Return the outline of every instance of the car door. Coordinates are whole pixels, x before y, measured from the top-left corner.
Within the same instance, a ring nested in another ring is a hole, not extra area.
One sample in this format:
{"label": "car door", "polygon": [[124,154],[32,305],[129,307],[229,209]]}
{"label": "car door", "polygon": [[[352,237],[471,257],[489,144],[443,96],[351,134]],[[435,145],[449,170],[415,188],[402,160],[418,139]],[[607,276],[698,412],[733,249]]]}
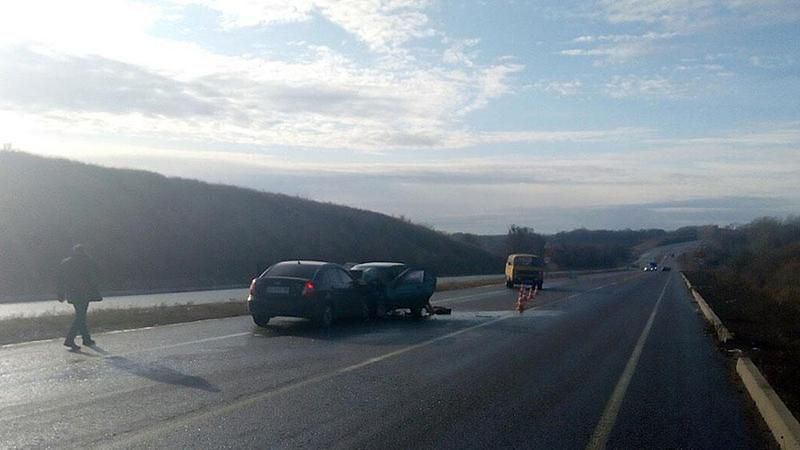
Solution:
{"label": "car door", "polygon": [[316,289],[318,292],[318,297],[322,300],[331,302],[334,306],[336,308],[335,292],[333,288],[334,282],[333,278],[331,274],[331,270],[326,268],[321,270],[317,275],[315,281]]}
{"label": "car door", "polygon": [[334,267],[331,271],[331,277],[333,281],[334,296],[336,303],[335,307],[342,313],[350,316],[357,315],[361,312],[361,299],[356,291],[354,279],[344,270]]}
{"label": "car door", "polygon": [[394,282],[392,288],[392,296],[396,305],[402,307],[417,306],[425,295],[425,271],[420,269],[408,269],[399,276]]}

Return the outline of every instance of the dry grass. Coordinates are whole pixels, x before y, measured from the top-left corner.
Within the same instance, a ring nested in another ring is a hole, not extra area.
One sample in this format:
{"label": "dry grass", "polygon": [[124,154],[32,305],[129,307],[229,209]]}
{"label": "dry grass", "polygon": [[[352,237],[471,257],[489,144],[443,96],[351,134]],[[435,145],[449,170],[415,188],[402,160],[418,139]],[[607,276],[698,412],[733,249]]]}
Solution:
{"label": "dry grass", "polygon": [[[90,310],[88,319],[90,330],[94,333],[116,330],[136,328],[217,318],[233,317],[248,314],[244,301],[230,301],[221,303],[168,305],[140,308]],[[70,326],[73,316],[69,314],[57,314],[53,313],[32,317],[13,317],[0,320],[0,345],[61,337],[65,335]]]}

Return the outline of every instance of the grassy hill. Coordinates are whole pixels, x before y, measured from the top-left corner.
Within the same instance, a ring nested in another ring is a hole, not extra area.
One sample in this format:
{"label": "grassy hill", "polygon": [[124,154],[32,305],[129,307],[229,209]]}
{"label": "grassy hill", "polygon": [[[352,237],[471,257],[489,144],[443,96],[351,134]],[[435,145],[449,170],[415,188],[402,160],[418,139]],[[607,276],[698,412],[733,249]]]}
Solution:
{"label": "grassy hill", "polygon": [[74,243],[83,243],[102,265],[105,290],[138,290],[213,286],[244,283],[272,263],[284,259],[308,258],[335,261],[399,260],[437,270],[440,275],[495,273],[502,271],[503,261],[476,246],[460,242],[438,232],[378,213],[287,196],[163,176],[149,172],[106,168],[59,159],[45,158],[18,152],[0,152],[0,297],[52,292],[55,268]]}

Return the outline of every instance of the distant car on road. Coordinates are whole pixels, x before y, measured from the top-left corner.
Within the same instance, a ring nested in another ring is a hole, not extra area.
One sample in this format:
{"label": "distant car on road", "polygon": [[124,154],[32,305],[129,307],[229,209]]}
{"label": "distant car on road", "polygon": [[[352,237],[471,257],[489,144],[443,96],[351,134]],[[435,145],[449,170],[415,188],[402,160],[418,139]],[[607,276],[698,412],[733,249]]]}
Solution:
{"label": "distant car on road", "polygon": [[421,316],[436,288],[437,278],[431,271],[415,268],[411,268],[400,262],[368,262],[353,266],[350,270],[354,277],[367,285],[369,308],[372,317],[382,317],[393,310],[407,308],[415,318]]}
{"label": "distant car on road", "polygon": [[272,317],[284,316],[308,318],[317,322],[324,328],[329,327],[339,317],[361,317],[366,320],[369,315],[367,300],[367,287],[353,278],[345,268],[337,264],[318,261],[304,261],[298,260],[280,262],[273,265],[251,283],[248,301],[248,309],[256,325],[265,327]]}
{"label": "distant car on road", "polygon": [[669,266],[663,266],[661,270],[663,272],[671,271],[671,267]]}

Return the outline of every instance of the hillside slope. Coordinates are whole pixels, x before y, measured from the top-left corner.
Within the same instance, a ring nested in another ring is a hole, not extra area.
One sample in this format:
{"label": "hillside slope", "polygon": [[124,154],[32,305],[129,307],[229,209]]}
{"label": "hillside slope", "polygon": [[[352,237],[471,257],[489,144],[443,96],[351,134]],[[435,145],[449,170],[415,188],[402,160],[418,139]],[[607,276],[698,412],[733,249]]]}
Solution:
{"label": "hillside slope", "polygon": [[444,275],[502,272],[502,261],[477,247],[456,241],[438,232],[378,213],[234,187],[166,177],[150,172],[104,168],[65,160],[45,158],[18,152],[0,152],[0,297],[23,294],[52,292],[54,268],[74,243],[83,242],[103,267],[104,288],[114,290],[198,287],[243,283],[275,261],[300,258],[337,261],[401,260],[431,268]]}

